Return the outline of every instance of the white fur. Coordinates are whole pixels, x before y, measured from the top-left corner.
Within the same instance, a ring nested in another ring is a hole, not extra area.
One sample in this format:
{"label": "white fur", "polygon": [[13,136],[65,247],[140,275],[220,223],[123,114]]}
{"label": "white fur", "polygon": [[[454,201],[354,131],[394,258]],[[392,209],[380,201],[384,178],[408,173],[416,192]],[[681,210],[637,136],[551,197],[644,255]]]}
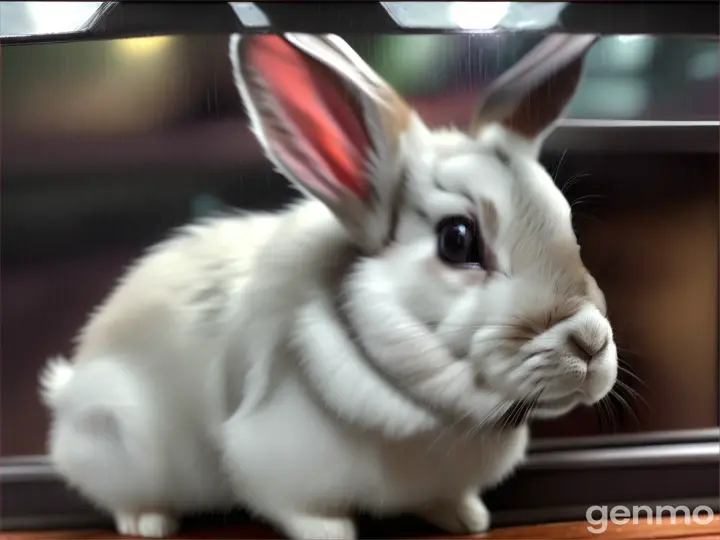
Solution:
{"label": "white fur", "polygon": [[[54,416],[49,452],[59,471],[81,491],[103,507],[116,513],[121,532],[151,536],[142,525],[145,515],[222,508],[240,501],[300,537],[304,516],[330,508],[333,514],[352,506],[379,513],[422,506],[501,480],[522,455],[527,435],[524,429],[501,436],[494,434],[463,441],[464,433],[445,432],[429,413],[394,393],[362,364],[345,363],[357,392],[368,386],[355,411],[354,396],[346,394],[347,410],[339,398],[331,409],[318,403],[300,376],[298,357],[282,346],[282,336],[321,289],[323,268],[334,264],[319,253],[347,241],[331,215],[317,202],[307,202],[274,217],[227,217],[196,227],[151,252],[136,266],[86,328],[75,358],[72,377],[56,376],[45,387]],[[203,321],[204,306],[192,301],[198,290],[224,278],[224,303],[216,306],[218,321]],[[327,381],[334,385],[333,360],[344,352],[329,350]],[[384,410],[386,424],[373,433],[353,424],[373,426]],[[417,420],[418,435],[402,433],[404,413],[411,428]],[[211,274],[213,263],[226,266],[225,276]],[[336,389],[323,381],[314,380],[321,393]],[[230,386],[242,404],[228,396]],[[345,415],[349,422],[337,421],[335,414]],[[57,364],[49,364],[53,373],[59,373]],[[230,328],[219,320],[234,320]]]}
{"label": "white fur", "polygon": [[[186,227],[142,257],[90,319],[80,335],[72,363],[52,360],[41,376],[42,395],[53,415],[49,444],[50,458],[67,481],[99,506],[113,513],[120,533],[152,537],[173,534],[178,514],[241,505],[280,527],[291,538],[355,538],[351,512],[358,510],[380,515],[410,510],[453,532],[483,532],[491,520],[478,494],[508,477],[524,459],[528,438],[528,427],[504,428],[487,421],[507,410],[506,400],[526,398],[540,387],[548,388],[547,400],[538,406],[537,416],[554,417],[581,403],[593,404],[611,389],[616,373],[616,352],[609,323],[589,298],[575,314],[509,352],[496,334],[528,310],[549,308],[563,298],[567,265],[581,265],[570,223],[569,207],[547,174],[521,146],[448,132],[430,132],[415,115],[390,163],[403,162],[409,178],[393,242],[374,256],[359,256],[352,233],[325,204],[309,198],[276,213],[219,217]],[[431,221],[467,210],[481,210],[480,201],[491,201],[499,215],[498,237],[492,242],[500,265],[496,272],[451,268],[438,261]],[[570,333],[587,340],[609,340],[609,345],[586,367],[566,345]],[[503,166],[491,153],[497,143],[513,158],[510,167]],[[338,318],[338,297],[348,320]],[[346,323],[357,332],[357,342],[351,339]]]}

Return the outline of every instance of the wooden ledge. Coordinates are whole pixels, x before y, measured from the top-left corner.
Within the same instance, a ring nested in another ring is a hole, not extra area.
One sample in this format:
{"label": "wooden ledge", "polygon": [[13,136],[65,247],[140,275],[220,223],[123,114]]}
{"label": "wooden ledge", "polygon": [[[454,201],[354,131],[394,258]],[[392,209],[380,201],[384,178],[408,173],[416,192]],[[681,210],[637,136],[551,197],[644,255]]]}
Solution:
{"label": "wooden ledge", "polygon": [[[528,526],[497,528],[486,534],[472,537],[455,537],[435,533],[419,534],[415,531],[409,532],[410,536],[403,533],[398,535],[395,529],[385,537],[380,529],[374,532],[373,538],[408,538],[423,539],[474,538],[516,540],[573,540],[601,538],[644,540],[671,539],[720,540],[720,516],[715,516],[708,524],[686,523],[683,517],[677,517],[677,523],[673,523],[669,516],[648,524],[643,516],[638,524],[616,525],[608,524],[606,529],[601,535],[599,529],[585,522],[556,523]],[[253,539],[275,539],[282,538],[269,528],[259,525],[236,525],[230,526],[207,527],[195,530],[189,529],[176,536],[171,540],[190,539],[220,540]],[[24,531],[0,533],[0,540],[110,540],[128,539],[132,537],[122,537],[108,530],[94,529],[42,531]]]}

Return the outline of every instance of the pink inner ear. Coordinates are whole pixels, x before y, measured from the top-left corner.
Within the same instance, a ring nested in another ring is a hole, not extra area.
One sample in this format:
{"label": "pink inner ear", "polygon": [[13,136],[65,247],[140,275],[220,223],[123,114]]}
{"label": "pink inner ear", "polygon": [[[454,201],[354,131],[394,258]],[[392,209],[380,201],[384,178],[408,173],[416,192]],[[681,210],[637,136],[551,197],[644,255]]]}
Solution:
{"label": "pink inner ear", "polygon": [[[263,81],[297,134],[303,139],[302,143],[315,150],[314,156],[298,150],[303,145],[295,145],[291,139],[278,132],[272,132],[273,143],[281,145],[278,150],[293,163],[288,163],[305,183],[316,184],[323,179],[309,171],[325,169],[331,171],[331,178],[362,199],[368,193],[367,162],[371,147],[371,143],[362,121],[362,113],[344,86],[341,78],[319,62],[299,51],[280,36],[268,35],[254,41],[248,52],[250,64]],[[335,191],[332,186],[314,186],[322,192]],[[311,163],[319,159],[324,163]]]}

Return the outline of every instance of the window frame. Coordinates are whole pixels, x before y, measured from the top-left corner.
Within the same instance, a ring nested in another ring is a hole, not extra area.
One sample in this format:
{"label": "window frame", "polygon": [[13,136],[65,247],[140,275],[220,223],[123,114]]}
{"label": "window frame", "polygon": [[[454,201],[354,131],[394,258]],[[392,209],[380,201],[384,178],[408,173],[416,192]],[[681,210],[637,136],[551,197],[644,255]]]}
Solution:
{"label": "window frame", "polygon": [[[587,507],[597,504],[625,504],[708,506],[720,512],[720,426],[706,429],[622,435],[534,440],[527,463],[512,479],[489,495],[488,502],[496,525],[563,520],[584,519]],[[271,22],[269,27],[244,27],[226,3],[182,3],[169,4],[149,3],[106,3],[79,33],[2,38],[2,45],[171,34],[304,31],[309,32],[437,33],[439,29],[401,29],[380,3],[355,2],[265,3],[258,6]],[[0,495],[2,502],[0,530],[105,525],[109,520],[64,485],[44,456],[0,457]],[[588,152],[631,153],[719,154],[720,121],[690,122],[590,120],[566,119],[548,140],[545,151],[550,153],[568,149]],[[549,31],[648,34],[678,34],[718,38],[720,18],[717,1],[649,2],[634,0],[626,3],[582,2],[569,4],[562,28]]]}
{"label": "window frame", "polygon": [[[244,25],[228,3],[177,2],[172,4],[153,2],[105,2],[88,21],[75,31],[59,33],[0,37],[0,43],[5,45],[65,41],[111,39],[169,34],[258,33],[304,32],[311,33],[474,33],[456,28],[403,28],[381,2],[363,2],[357,1],[325,2],[321,1],[285,2],[253,2],[254,8],[260,11],[268,21],[267,25]],[[720,31],[720,4],[711,0],[664,0],[653,2],[634,0],[621,3],[595,2],[591,1],[567,2],[556,24],[545,28],[543,32],[617,34],[658,34],[703,36],[716,39]]]}

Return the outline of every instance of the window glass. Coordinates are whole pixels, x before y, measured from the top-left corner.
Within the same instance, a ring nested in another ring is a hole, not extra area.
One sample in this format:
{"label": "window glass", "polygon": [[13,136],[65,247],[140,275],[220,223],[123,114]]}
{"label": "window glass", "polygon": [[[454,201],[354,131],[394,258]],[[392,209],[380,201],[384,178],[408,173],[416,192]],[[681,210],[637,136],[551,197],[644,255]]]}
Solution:
{"label": "window glass", "polygon": [[[598,42],[588,56],[583,82],[569,110],[570,117],[591,119],[694,120],[716,119],[718,115],[718,75],[720,66],[718,41],[672,37],[640,36],[607,36]],[[518,33],[447,35],[398,35],[349,38],[374,67],[406,94],[425,97],[477,91],[511,65],[537,43],[539,37]]]}
{"label": "window glass", "polygon": [[[170,228],[226,207],[278,208],[294,194],[273,171],[247,128],[244,110],[232,81],[227,53],[227,35],[211,36],[169,36],[2,47],[2,213],[2,364],[0,422],[5,428],[0,445],[2,455],[43,453],[46,417],[37,399],[37,370],[47,356],[70,353],[73,337],[132,259],[167,234]],[[601,208],[593,214],[607,225],[579,224],[584,252],[609,288],[615,306],[622,306],[617,329],[650,390],[631,384],[653,404],[618,429],[647,431],[717,426],[717,156],[693,157],[690,164],[664,157],[594,162],[572,153],[546,157],[559,183],[589,175],[595,183],[579,181],[568,197],[602,196],[625,205]],[[718,42],[692,38],[627,36],[602,38],[588,57],[586,76],[569,112],[573,118],[640,120],[718,120]],[[538,38],[520,34],[351,35],[346,40],[419,109],[429,124],[464,126],[482,89],[534,45]],[[561,436],[600,433],[603,427],[579,417],[544,427],[544,434]],[[671,312],[682,309],[682,327],[672,324]],[[647,189],[654,199],[634,190]]]}

